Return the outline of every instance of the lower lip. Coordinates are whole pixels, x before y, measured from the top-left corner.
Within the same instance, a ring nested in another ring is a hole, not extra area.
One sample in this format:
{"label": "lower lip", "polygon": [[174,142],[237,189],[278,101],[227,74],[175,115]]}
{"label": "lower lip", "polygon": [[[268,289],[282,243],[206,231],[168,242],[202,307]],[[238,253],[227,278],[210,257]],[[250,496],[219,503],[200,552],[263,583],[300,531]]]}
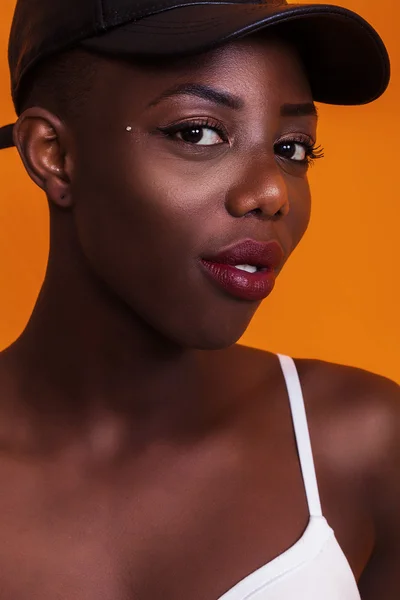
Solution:
{"label": "lower lip", "polygon": [[236,298],[248,301],[260,301],[269,296],[273,289],[275,284],[276,276],[273,270],[258,271],[254,273],[250,273],[236,268],[230,265],[211,262],[202,260],[202,264],[206,268],[206,272],[224,290]]}

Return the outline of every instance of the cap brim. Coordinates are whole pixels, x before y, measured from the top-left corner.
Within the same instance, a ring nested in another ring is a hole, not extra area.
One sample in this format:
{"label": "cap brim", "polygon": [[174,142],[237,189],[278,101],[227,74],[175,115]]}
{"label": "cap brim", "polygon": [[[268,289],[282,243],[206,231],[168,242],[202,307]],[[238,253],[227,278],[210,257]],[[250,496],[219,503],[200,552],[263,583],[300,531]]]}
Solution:
{"label": "cap brim", "polygon": [[15,125],[11,124],[0,128],[0,149],[2,149],[9,148],[14,146],[13,135],[13,130],[14,126]]}
{"label": "cap brim", "polygon": [[274,28],[280,36],[285,37],[298,48],[307,71],[315,101],[332,104],[353,105],[368,103],[378,98],[387,88],[390,77],[390,63],[386,49],[379,35],[365,20],[355,13],[341,7],[325,5],[303,5],[293,4],[277,6],[273,3],[250,4],[246,3],[208,4],[183,6],[164,11],[119,27],[83,42],[84,47],[109,54],[148,56],[174,56],[194,54],[206,51],[232,40],[260,31]]}

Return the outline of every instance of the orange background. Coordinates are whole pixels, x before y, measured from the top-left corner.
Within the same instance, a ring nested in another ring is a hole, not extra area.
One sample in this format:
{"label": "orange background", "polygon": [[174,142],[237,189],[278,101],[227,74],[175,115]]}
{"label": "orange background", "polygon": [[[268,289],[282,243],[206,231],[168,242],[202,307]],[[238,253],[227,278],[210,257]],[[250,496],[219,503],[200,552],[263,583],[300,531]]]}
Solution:
{"label": "orange background", "polygon": [[[311,173],[314,203],[312,223],[305,239],[280,278],[275,293],[263,305],[242,340],[245,344],[302,357],[307,356],[358,366],[387,376],[400,382],[399,318],[400,296],[399,271],[400,205],[397,176],[400,172],[400,46],[399,41],[400,3],[396,0],[343,0],[343,5],[360,13],[374,25],[386,41],[392,61],[393,75],[390,89],[382,99],[369,106],[344,108],[321,106],[320,141],[325,148],[325,160],[319,162]],[[48,249],[48,213],[44,195],[28,180],[15,149],[0,152],[1,199],[0,204],[0,348],[4,348],[21,333],[30,315],[44,275]],[[5,124],[15,118],[9,92],[9,79],[6,58],[7,41],[15,0],[0,0],[0,122]]]}

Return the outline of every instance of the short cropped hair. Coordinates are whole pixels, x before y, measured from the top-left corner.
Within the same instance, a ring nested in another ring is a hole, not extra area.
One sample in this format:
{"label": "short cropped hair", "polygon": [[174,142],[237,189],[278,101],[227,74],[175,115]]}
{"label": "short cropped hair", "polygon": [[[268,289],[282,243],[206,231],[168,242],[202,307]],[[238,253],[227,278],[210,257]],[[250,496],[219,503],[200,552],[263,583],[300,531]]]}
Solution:
{"label": "short cropped hair", "polygon": [[40,63],[27,77],[22,87],[17,109],[19,114],[31,107],[38,106],[46,109],[52,112],[61,119],[70,119],[77,120],[84,113],[92,88],[94,79],[98,71],[100,59],[97,55],[80,49],[74,49],[56,55]]}

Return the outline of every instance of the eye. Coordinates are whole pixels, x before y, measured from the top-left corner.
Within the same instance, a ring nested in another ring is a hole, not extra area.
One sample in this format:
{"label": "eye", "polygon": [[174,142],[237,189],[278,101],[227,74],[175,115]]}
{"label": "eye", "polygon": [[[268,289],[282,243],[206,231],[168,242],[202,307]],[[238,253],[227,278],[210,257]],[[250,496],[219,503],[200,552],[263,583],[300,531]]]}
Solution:
{"label": "eye", "polygon": [[307,158],[312,151],[313,145],[306,145],[305,143],[284,141],[275,145],[275,152],[280,156],[287,159],[299,162],[306,162]]}
{"label": "eye", "polygon": [[209,146],[224,143],[224,141],[217,131],[217,130],[209,127],[197,126],[192,127],[188,127],[177,132],[176,133],[176,137],[187,143],[193,144],[201,146]]}
{"label": "eye", "polygon": [[274,145],[274,150],[276,155],[286,160],[307,168],[313,165],[316,160],[324,157],[324,150],[321,146],[317,146],[310,137],[306,136],[303,140],[303,135],[301,139],[293,140],[285,140]]}
{"label": "eye", "polygon": [[209,118],[203,118],[205,119],[175,124],[171,126],[159,128],[159,131],[169,138],[176,141],[181,142],[195,146],[214,146],[228,143],[228,134],[221,124]]}

